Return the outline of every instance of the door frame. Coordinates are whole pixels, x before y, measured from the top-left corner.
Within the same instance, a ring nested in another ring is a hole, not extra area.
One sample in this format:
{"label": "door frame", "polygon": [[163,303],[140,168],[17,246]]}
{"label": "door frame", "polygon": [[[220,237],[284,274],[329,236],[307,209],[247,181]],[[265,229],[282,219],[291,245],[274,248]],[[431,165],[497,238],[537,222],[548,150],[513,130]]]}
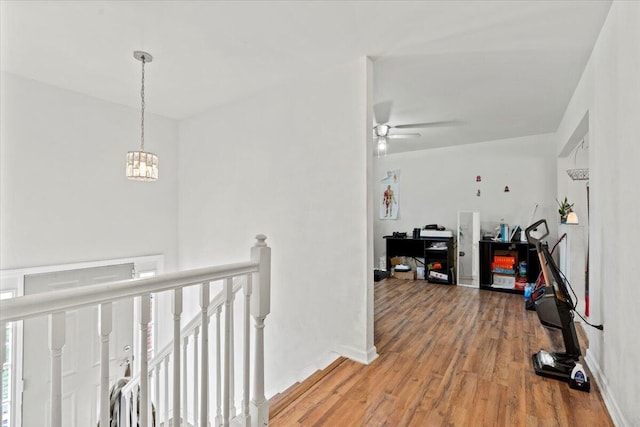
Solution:
{"label": "door frame", "polygon": [[[145,273],[153,271],[157,274],[164,274],[164,254],[142,256],[100,260],[56,265],[0,270],[0,292],[12,291],[15,297],[24,295],[24,276],[43,273],[51,273],[63,271],[107,266],[126,263],[133,263],[135,271],[136,278]],[[22,405],[23,377],[22,373],[23,345],[23,331],[22,322],[16,322],[13,326],[12,358],[11,363],[12,368],[11,401],[11,410],[12,418],[9,427],[17,427],[22,425]],[[157,334],[154,334],[154,340],[157,340]]]}

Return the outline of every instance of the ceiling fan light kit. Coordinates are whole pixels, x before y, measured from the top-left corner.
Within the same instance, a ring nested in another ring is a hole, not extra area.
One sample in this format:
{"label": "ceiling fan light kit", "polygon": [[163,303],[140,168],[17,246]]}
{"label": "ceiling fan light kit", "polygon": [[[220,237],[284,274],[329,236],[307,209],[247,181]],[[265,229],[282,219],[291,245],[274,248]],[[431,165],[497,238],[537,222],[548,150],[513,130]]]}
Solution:
{"label": "ceiling fan light kit", "polygon": [[142,62],[141,98],[141,147],[140,151],[128,151],[126,158],[126,175],[128,179],[142,181],[155,181],[158,177],[158,156],[152,153],[144,151],[144,114],[145,110],[144,87],[144,69],[145,63],[152,62],[153,58],[149,53],[139,51],[135,51],[133,55],[138,60]]}
{"label": "ceiling fan light kit", "polygon": [[378,141],[377,148],[378,157],[386,156],[387,152],[387,138],[383,136],[382,137],[378,137]]}

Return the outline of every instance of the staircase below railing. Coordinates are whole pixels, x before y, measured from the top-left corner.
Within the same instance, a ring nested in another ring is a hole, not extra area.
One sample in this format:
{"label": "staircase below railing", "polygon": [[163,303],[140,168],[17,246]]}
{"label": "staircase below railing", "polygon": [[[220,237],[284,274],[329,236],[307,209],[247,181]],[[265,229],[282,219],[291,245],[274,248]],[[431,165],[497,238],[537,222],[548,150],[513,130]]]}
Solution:
{"label": "staircase below railing", "polygon": [[[197,426],[201,427],[239,425],[247,427],[268,425],[269,404],[264,395],[264,321],[270,310],[270,250],[263,235],[258,235],[256,244],[251,249],[250,261],[164,275],[146,279],[102,284],[21,297],[1,301],[0,330],[4,334],[6,323],[48,315],[51,363],[50,394],[50,427],[62,427],[62,360],[65,341],[65,312],[88,306],[98,306],[101,359],[100,364],[100,426]],[[118,299],[139,297],[139,344],[137,374],[119,389],[120,395],[110,400],[109,346],[112,329],[112,303]],[[147,335],[150,319],[150,293],[172,292],[173,338],[169,345],[157,353],[151,361],[147,361]],[[234,367],[234,299],[241,289],[243,298],[242,353],[242,398],[240,408],[236,410]],[[183,287],[199,286],[200,313],[182,329]],[[250,400],[251,316],[254,320],[253,377],[253,395]],[[223,284],[222,291],[214,297],[210,296],[211,282],[221,280]],[[190,342],[192,351],[192,376],[188,375],[187,353]],[[215,339],[211,346],[209,335],[209,323],[215,324]],[[215,388],[210,387],[210,376],[215,376]],[[3,349],[0,362],[6,360]],[[215,398],[215,411],[210,410]],[[208,354],[212,346],[215,354]],[[192,400],[187,398],[192,391]],[[29,411],[37,408],[22,408]]]}

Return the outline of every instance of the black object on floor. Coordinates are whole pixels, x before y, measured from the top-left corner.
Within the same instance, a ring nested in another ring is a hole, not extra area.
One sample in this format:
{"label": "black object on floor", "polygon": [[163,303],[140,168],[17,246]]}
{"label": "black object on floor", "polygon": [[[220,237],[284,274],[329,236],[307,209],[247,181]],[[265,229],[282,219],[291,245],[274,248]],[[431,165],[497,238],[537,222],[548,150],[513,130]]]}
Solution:
{"label": "black object on floor", "polygon": [[[543,244],[541,240],[549,235],[546,220],[542,219],[528,227],[525,231],[528,241],[535,244],[545,281],[553,290],[535,302],[535,309],[541,324],[551,332],[561,332],[564,345],[564,352],[550,352],[542,350],[532,355],[532,363],[536,374],[541,376],[558,379],[569,383],[571,387],[583,391],[588,392],[590,388],[589,380],[579,364],[581,353],[580,347],[573,319],[573,311],[576,305],[569,291],[569,287],[549,251],[548,246]],[[576,382],[574,369],[581,371],[581,378]],[[541,237],[536,237],[530,235],[534,232]]]}
{"label": "black object on floor", "polygon": [[374,281],[377,282],[389,277],[389,271],[377,270],[378,269],[374,270]]}

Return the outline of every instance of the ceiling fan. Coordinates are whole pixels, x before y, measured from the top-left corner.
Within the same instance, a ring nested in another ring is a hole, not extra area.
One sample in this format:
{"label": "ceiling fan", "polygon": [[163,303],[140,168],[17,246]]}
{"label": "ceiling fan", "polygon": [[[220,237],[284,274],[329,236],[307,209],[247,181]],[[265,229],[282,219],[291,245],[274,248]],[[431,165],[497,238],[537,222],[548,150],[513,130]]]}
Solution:
{"label": "ceiling fan", "polygon": [[377,140],[379,153],[386,152],[388,139],[406,139],[420,137],[421,133],[394,133],[393,130],[429,128],[430,127],[449,126],[458,122],[454,120],[435,121],[429,122],[394,125],[388,124],[390,114],[391,102],[387,101],[374,105],[374,115],[377,123],[373,128],[374,136]]}
{"label": "ceiling fan", "polygon": [[385,137],[389,139],[404,139],[418,137],[422,135],[419,133],[390,133],[394,129],[414,129],[434,127],[451,125],[455,123],[454,119],[453,120],[437,121],[421,123],[417,123],[400,125],[378,124],[373,128],[375,137]]}
{"label": "ceiling fan", "polygon": [[378,156],[386,155],[388,144],[388,140],[393,139],[404,139],[415,138],[422,135],[419,133],[390,133],[394,129],[409,129],[433,127],[450,125],[457,122],[453,120],[448,120],[446,121],[436,121],[432,122],[397,125],[393,126],[388,124],[378,124],[373,128],[374,136],[377,140],[377,146]]}
{"label": "ceiling fan", "polygon": [[396,126],[391,126],[387,124],[379,124],[373,127],[374,132],[374,136],[379,138],[398,139],[412,138],[422,136],[418,133],[408,133],[398,134],[390,133],[391,129],[399,128]]}

